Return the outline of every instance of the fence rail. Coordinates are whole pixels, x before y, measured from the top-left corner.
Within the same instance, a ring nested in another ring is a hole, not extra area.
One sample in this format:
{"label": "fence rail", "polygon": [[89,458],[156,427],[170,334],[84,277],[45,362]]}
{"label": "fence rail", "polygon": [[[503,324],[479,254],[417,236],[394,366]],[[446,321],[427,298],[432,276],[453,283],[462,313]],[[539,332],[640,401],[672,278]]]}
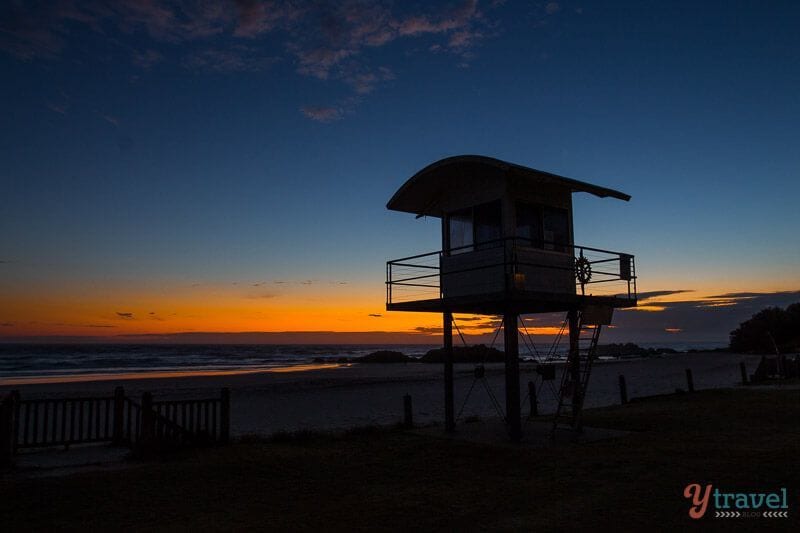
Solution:
{"label": "fence rail", "polygon": [[152,394],[145,392],[138,402],[126,396],[122,387],[117,387],[112,396],[32,399],[22,399],[17,391],[12,391],[0,403],[0,463],[8,463],[20,449],[107,442],[136,448],[145,444],[162,443],[182,444],[193,443],[227,443],[230,432],[230,391],[223,388],[219,397],[214,398],[153,401]]}

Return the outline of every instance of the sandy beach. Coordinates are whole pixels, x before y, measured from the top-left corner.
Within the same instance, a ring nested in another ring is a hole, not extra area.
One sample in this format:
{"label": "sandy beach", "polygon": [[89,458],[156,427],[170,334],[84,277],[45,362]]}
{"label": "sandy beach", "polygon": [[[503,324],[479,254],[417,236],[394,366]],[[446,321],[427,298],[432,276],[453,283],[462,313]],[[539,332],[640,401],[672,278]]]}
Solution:
{"label": "sandy beach", "polygon": [[[127,394],[135,397],[148,390],[156,398],[173,399],[214,397],[221,387],[230,387],[232,397],[232,433],[236,436],[252,434],[267,435],[275,432],[305,429],[332,429],[371,425],[389,425],[399,421],[402,413],[402,398],[406,393],[412,395],[415,421],[419,423],[439,423],[443,418],[442,366],[437,364],[408,363],[404,364],[371,364],[325,365],[242,373],[162,375],[150,378],[134,375],[119,379],[112,376],[94,376],[98,380],[66,383],[14,384],[0,383],[0,395],[15,388],[26,398],[57,397],[110,394],[115,386],[123,386]],[[595,365],[586,402],[588,408],[619,403],[618,375],[625,374],[629,398],[674,392],[676,388],[686,389],[685,368],[692,368],[696,389],[731,387],[740,381],[739,362],[745,361],[749,373],[754,371],[760,357],[714,352],[678,354],[640,359],[603,362]],[[455,381],[456,411],[462,411],[461,418],[498,416],[482,382],[477,382],[465,405],[465,398],[474,381],[472,364],[457,364]],[[554,382],[541,382],[533,364],[524,362],[521,366],[522,395],[526,396],[528,380],[537,383],[540,414],[555,410]],[[485,366],[488,386],[503,405],[503,364],[490,364]],[[526,401],[522,413],[529,412]]]}

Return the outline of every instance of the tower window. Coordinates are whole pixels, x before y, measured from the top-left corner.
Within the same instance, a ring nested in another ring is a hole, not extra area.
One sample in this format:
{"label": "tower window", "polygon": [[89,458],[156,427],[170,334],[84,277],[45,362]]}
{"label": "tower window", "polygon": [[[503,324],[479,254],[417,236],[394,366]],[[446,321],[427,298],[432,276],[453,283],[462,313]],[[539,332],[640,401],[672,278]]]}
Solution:
{"label": "tower window", "polygon": [[516,237],[521,240],[521,244],[537,248],[561,252],[569,252],[570,243],[569,210],[523,203],[517,203],[516,208],[517,221],[516,228]]}
{"label": "tower window", "polygon": [[447,218],[449,241],[448,245],[451,255],[498,246],[499,240],[502,236],[502,226],[501,205],[500,201],[495,201],[451,213]]}

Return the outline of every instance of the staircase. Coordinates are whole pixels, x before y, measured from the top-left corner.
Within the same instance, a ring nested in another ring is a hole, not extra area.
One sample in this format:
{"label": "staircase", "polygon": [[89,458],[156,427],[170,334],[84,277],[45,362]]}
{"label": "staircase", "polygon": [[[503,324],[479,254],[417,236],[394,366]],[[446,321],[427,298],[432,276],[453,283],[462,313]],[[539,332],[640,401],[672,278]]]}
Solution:
{"label": "staircase", "polygon": [[596,356],[596,350],[601,331],[602,325],[598,323],[589,323],[594,321],[587,317],[583,311],[579,311],[578,321],[577,352],[570,352],[562,377],[559,393],[559,402],[553,421],[551,437],[555,436],[556,431],[560,429],[569,429],[577,432],[581,432],[581,422],[580,418],[591,372],[593,362]]}

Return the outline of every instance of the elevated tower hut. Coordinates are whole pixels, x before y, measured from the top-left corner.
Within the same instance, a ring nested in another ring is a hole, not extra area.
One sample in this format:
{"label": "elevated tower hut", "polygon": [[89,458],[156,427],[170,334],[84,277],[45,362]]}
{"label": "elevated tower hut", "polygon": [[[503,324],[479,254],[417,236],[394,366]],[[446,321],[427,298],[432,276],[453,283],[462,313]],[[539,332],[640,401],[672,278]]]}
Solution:
{"label": "elevated tower hut", "polygon": [[518,318],[523,314],[565,312],[570,342],[569,353],[562,377],[553,431],[564,426],[580,429],[579,417],[602,324],[610,324],[614,308],[636,306],[636,279],[633,255],[574,245],[572,215],[572,192],[582,192],[629,201],[629,194],[484,156],[466,155],[443,159],[423,168],[402,185],[387,204],[387,209],[442,219],[442,250],[387,262],[386,307],[387,311],[437,312],[443,315],[445,430],[455,430],[453,382],[453,313],[502,316],[505,351],[505,417],[512,440],[521,438]]}

